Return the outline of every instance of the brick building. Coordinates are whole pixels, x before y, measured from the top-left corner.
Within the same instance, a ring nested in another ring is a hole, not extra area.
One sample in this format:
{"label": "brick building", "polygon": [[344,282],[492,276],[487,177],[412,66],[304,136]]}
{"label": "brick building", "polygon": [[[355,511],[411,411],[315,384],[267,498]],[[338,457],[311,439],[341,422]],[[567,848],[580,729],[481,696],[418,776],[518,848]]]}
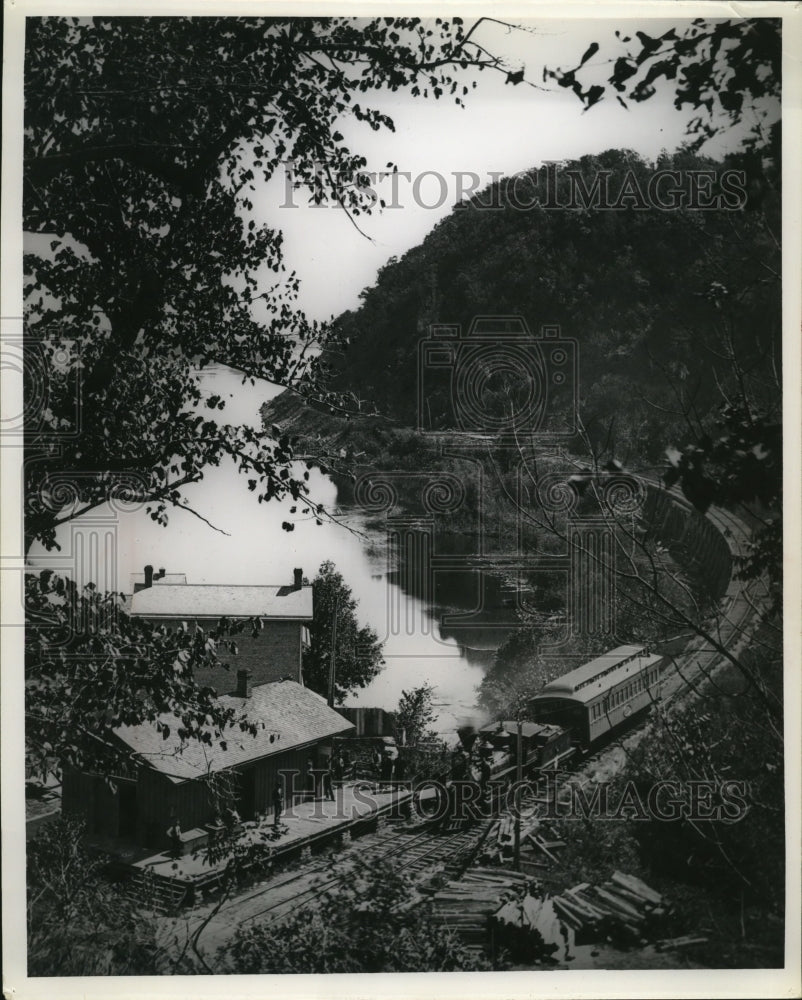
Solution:
{"label": "brick building", "polygon": [[302,569],[295,569],[293,583],[289,585],[206,585],[188,584],[183,574],[167,574],[162,570],[155,574],[149,565],[143,575],[135,574],[132,581],[131,615],[171,629],[186,627],[207,630],[216,628],[221,618],[252,620],[254,626],[235,636],[237,654],[224,653],[228,667],[203,668],[196,675],[198,682],[213,687],[222,695],[234,691],[237,670],[249,669],[253,686],[286,679],[303,683],[301,662],[304,645],[308,643],[308,630],[313,614],[313,587],[303,583]]}

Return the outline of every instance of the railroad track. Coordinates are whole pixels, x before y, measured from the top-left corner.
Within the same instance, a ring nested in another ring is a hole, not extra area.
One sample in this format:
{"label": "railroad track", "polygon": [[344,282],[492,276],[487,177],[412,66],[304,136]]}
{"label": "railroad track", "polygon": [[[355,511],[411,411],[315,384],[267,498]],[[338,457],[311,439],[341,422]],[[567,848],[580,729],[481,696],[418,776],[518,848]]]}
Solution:
{"label": "railroad track", "polygon": [[[745,582],[735,579],[735,566],[727,589],[722,597],[720,617],[708,631],[720,645],[736,657],[751,635],[750,626],[758,613],[764,594],[760,592],[767,589],[764,580]],[[726,662],[726,657],[708,643],[704,637],[698,635],[689,640],[685,648],[670,660],[675,674],[662,683],[660,700],[663,705],[686,696],[697,689],[697,685],[709,679],[719,666]],[[745,554],[750,535],[748,527],[734,514],[719,508],[710,508],[705,515],[721,534],[729,547],[733,560]],[[627,731],[620,733],[609,743],[577,762],[576,772],[582,774],[604,763],[604,758],[626,738],[645,729],[648,716]],[[676,491],[672,490],[673,497],[690,509],[689,502]]]}
{"label": "railroad track", "polygon": [[[462,856],[467,856],[473,847],[477,846],[492,821],[487,821],[470,829],[448,833],[434,833],[428,830],[407,836],[398,830],[380,841],[355,850],[358,861],[369,865],[392,857],[395,861],[394,868],[412,875],[421,874],[441,862],[448,861],[454,862]],[[325,892],[353,876],[353,865],[349,864],[349,858],[342,858],[343,871],[339,874],[308,886],[299,885],[299,891],[247,915],[239,923],[245,923],[258,918],[264,919],[269,913],[271,921],[279,919],[289,910],[295,910],[311,903]],[[299,884],[307,880],[308,871],[299,876]],[[272,884],[263,889],[264,894],[271,892]]]}
{"label": "railroad track", "polygon": [[390,826],[368,843],[356,843],[336,856],[340,871],[333,873],[331,862],[317,861],[305,866],[302,870],[280,876],[251,891],[232,898],[212,917],[200,918],[191,939],[192,950],[203,965],[207,965],[201,947],[201,939],[208,939],[212,951],[243,926],[255,921],[276,923],[289,914],[312,904],[325,893],[353,878],[357,863],[377,864],[386,859],[393,859],[395,869],[417,877],[439,865],[456,873],[464,869],[494,821],[487,819],[467,829],[436,833],[429,828],[409,833]]}

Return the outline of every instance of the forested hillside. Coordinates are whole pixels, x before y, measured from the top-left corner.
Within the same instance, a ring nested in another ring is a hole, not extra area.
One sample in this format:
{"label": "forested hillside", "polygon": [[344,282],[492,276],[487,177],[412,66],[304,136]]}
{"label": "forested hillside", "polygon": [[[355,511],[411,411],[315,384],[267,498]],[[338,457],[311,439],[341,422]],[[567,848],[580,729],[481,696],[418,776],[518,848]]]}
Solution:
{"label": "forested hillside", "polygon": [[[364,411],[377,410],[395,425],[417,426],[420,388],[424,423],[450,407],[448,380],[419,385],[418,349],[431,324],[460,324],[464,334],[475,315],[519,314],[535,335],[542,325],[559,325],[563,336],[578,340],[578,401],[582,422],[594,446],[606,445],[618,458],[633,465],[660,462],[666,445],[688,439],[723,401],[722,392],[739,392],[739,380],[770,372],[780,356],[779,220],[777,182],[770,168],[752,160],[718,163],[681,152],[650,165],[630,151],[615,150],[499,182],[453,212],[418,246],[380,270],[375,285],[361,293],[362,306],[336,320],[351,345],[343,355],[331,355],[335,389],[356,394]],[[744,169],[743,198],[718,198],[719,208],[660,208],[640,202],[657,170],[677,171],[658,189],[664,202],[673,186],[687,191],[690,183],[715,194],[727,169]],[[577,208],[520,207],[556,178],[556,200],[565,205],[571,197],[568,171],[578,171],[588,192],[603,171],[612,200],[623,189],[633,193],[614,208]],[[344,437],[355,437],[355,452],[365,445],[366,424],[359,421]],[[284,399],[273,407],[273,419],[290,416],[294,408]],[[296,421],[294,430],[321,428],[315,419]],[[326,419],[328,434],[346,429]],[[712,181],[698,179],[700,171],[715,174]],[[760,377],[749,387],[753,398],[761,383]],[[766,386],[768,403],[777,391]],[[488,384],[502,396],[505,386]]]}

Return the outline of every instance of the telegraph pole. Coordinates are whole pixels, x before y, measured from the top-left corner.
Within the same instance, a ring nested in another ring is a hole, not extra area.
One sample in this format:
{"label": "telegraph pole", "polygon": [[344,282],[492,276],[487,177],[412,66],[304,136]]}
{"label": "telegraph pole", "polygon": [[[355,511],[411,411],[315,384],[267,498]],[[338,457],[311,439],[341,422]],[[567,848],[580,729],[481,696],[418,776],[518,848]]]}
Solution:
{"label": "telegraph pole", "polygon": [[520,853],[521,819],[520,809],[521,795],[521,785],[523,774],[522,722],[519,717],[517,721],[517,742],[516,765],[516,796],[514,802],[515,813],[514,834],[514,864],[515,870],[520,870]]}
{"label": "telegraph pole", "polygon": [[337,623],[338,601],[338,595],[335,594],[332,618],[332,627],[329,677],[328,694],[327,702],[329,707],[333,707],[335,698],[336,654]]}

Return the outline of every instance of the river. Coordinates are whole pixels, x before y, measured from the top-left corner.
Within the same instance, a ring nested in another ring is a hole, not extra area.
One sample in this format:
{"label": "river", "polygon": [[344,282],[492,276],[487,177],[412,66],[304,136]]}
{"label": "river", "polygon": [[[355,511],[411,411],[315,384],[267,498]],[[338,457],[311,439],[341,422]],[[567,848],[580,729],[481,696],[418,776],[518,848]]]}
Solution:
{"label": "river", "polygon": [[[186,574],[188,583],[245,584],[279,584],[291,581],[293,568],[300,567],[312,579],[323,561],[332,559],[358,601],[357,615],[361,623],[371,625],[384,641],[385,668],[369,686],[347,697],[347,704],[395,710],[403,690],[427,683],[433,685],[438,731],[453,734],[455,727],[469,720],[478,721],[475,692],[495,648],[506,634],[497,621],[474,620],[450,625],[447,616],[469,611],[479,602],[480,586],[491,594],[495,585],[472,573],[441,572],[435,577],[434,601],[424,599],[399,584],[399,567],[390,552],[382,524],[359,509],[339,509],[335,484],[315,470],[310,480],[313,497],[339,516],[340,523],[314,524],[314,518],[302,519],[291,533],[281,529],[291,503],[259,504],[230,463],[208,469],[203,481],[187,490],[186,502],[206,520],[182,510],[170,510],[167,528],[153,523],[143,505],[100,509],[59,529],[60,552],[47,554],[40,549],[31,551],[29,564],[67,572],[81,582],[95,582],[103,589],[131,592],[130,576],[147,564]],[[204,375],[205,386],[224,396],[228,403],[220,419],[226,422],[253,422],[260,405],[279,391],[271,386],[243,386],[235,374],[220,367]],[[105,561],[90,558],[91,539],[112,538],[111,549]]]}

